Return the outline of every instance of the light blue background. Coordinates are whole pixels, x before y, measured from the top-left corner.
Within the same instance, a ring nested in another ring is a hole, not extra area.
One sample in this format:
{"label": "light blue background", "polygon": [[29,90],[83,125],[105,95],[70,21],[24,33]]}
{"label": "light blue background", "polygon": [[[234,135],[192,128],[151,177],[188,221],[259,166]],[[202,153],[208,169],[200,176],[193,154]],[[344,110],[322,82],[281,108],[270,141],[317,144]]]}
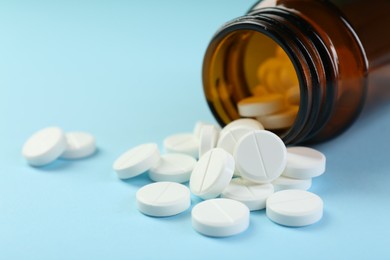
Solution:
{"label": "light blue background", "polygon": [[[178,216],[167,218],[153,218],[142,215],[135,207],[135,191],[149,182],[147,175],[121,182],[112,170],[112,163],[122,152],[138,144],[151,141],[161,144],[164,137],[176,132],[191,131],[197,119],[214,122],[202,95],[201,72],[203,54],[214,32],[226,21],[244,14],[255,1],[173,1],[3,1],[0,6],[0,259],[217,259],[344,259],[389,259],[390,209],[390,103],[373,112],[367,112],[342,136],[316,147],[326,154],[328,162],[326,174],[316,179],[311,190],[324,198],[325,214],[321,222],[305,228],[288,228],[277,225],[268,220],[263,211],[251,213],[251,226],[244,234],[224,239],[208,238],[197,233],[191,228],[190,210]],[[93,133],[97,139],[99,151],[94,157],[77,161],[58,161],[44,168],[30,168],[19,153],[24,142],[34,131],[55,124],[67,131],[81,130]]]}

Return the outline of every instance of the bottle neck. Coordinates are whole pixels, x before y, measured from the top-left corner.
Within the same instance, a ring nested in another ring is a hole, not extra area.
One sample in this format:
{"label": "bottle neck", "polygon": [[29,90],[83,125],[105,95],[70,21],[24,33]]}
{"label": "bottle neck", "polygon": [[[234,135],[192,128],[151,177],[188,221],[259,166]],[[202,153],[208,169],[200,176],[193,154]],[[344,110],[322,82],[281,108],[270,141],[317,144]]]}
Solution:
{"label": "bottle neck", "polygon": [[[357,62],[364,72],[360,73],[357,80],[359,84],[359,97],[355,102],[342,126],[335,127],[331,124],[339,107],[340,95],[345,95],[346,86],[355,82],[345,82],[344,78],[348,76],[344,70],[340,71],[340,66],[344,68],[346,64],[341,64],[339,53],[334,48],[334,42],[330,40],[330,36],[302,17],[295,11],[277,7],[268,7],[255,10],[242,17],[225,24],[212,40],[206,53],[203,71],[203,77],[205,92],[210,106],[220,123],[225,124],[235,119],[236,113],[220,113],[227,106],[220,106],[217,112],[214,100],[209,98],[211,93],[206,93],[212,89],[209,85],[218,84],[215,79],[209,77],[210,71],[217,66],[221,71],[232,62],[241,63],[239,56],[240,49],[245,48],[245,44],[235,43],[234,39],[229,41],[231,36],[242,31],[253,31],[267,36],[277,43],[287,54],[294,66],[299,80],[300,96],[299,112],[293,125],[285,131],[278,133],[286,144],[293,144],[311,141],[321,141],[340,132],[350,124],[359,112],[364,100],[365,86],[364,77],[366,69],[363,58],[359,59],[363,62]],[[236,84],[241,89],[247,82],[239,81],[240,73],[227,69],[226,73],[237,74],[228,84]],[[218,54],[224,58],[217,59]],[[343,25],[346,30],[351,29]],[[263,51],[259,45],[259,52]],[[229,46],[224,49],[224,44]],[[361,51],[359,54],[364,58]],[[337,19],[342,23],[344,21]]]}
{"label": "bottle neck", "polygon": [[319,132],[330,118],[336,95],[334,83],[337,82],[337,66],[326,48],[325,44],[312,26],[303,19],[295,14],[279,8],[266,8],[248,15],[247,18],[251,20],[256,20],[259,26],[260,25],[270,37],[274,37],[276,42],[285,50],[293,63],[300,83],[300,108],[294,125],[286,132],[281,136],[286,143],[299,143],[308,141]]}

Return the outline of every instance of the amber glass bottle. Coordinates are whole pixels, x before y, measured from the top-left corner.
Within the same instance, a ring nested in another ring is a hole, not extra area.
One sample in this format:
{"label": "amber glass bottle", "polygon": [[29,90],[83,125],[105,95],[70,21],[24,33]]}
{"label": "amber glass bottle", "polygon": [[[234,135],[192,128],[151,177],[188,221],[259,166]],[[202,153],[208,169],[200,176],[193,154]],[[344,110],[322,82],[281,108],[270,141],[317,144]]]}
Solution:
{"label": "amber glass bottle", "polygon": [[390,66],[390,0],[335,0],[331,1],[321,0],[266,0],[256,3],[247,14],[226,24],[215,34],[206,51],[203,67],[203,82],[205,95],[212,112],[221,125],[225,125],[231,121],[240,118],[237,105],[242,100],[253,95],[253,91],[259,83],[259,68],[268,60],[273,58],[278,49],[283,51],[294,69],[300,98],[298,102],[299,109],[294,121],[289,127],[273,130],[288,144],[323,141],[335,136],[343,131],[356,119],[367,100],[367,90],[374,89],[379,77],[384,77],[378,71],[385,71]]}

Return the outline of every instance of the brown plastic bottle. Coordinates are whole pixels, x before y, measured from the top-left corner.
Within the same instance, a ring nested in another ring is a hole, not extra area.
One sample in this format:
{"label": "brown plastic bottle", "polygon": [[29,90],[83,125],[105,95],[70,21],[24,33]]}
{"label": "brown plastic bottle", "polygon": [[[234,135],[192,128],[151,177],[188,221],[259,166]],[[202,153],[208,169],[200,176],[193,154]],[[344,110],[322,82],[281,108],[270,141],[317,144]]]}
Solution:
{"label": "brown plastic bottle", "polygon": [[209,107],[220,124],[224,125],[240,117],[237,110],[237,102],[251,95],[250,90],[256,83],[256,71],[264,60],[274,55],[275,46],[279,46],[286,52],[294,67],[299,83],[300,100],[298,113],[293,124],[289,127],[276,132],[286,144],[295,144],[305,142],[320,142],[336,136],[350,126],[360,113],[364,104],[368,102],[368,91],[375,92],[379,84],[385,83],[385,79],[390,77],[390,0],[331,0],[267,0],[256,3],[247,14],[224,25],[215,35],[209,45],[205,55],[203,67],[203,79],[204,91]]}

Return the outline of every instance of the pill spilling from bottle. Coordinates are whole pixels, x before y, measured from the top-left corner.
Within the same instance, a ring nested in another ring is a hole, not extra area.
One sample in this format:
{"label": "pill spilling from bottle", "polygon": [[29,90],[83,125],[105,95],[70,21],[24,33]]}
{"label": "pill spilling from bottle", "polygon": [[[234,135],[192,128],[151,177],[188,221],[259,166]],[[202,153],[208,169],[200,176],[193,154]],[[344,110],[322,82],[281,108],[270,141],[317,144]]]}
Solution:
{"label": "pill spilling from bottle", "polygon": [[[161,154],[158,145],[154,143],[141,144],[128,150],[117,158],[112,167],[119,179],[128,179],[147,173],[153,183],[144,186],[137,191],[135,200],[138,210],[145,215],[155,217],[168,217],[182,213],[191,207],[191,194],[204,200],[193,207],[191,213],[193,229],[206,236],[217,237],[231,236],[244,232],[250,225],[250,212],[265,209],[267,217],[280,225],[297,227],[314,224],[322,218],[323,210],[323,203],[320,197],[308,191],[312,183],[312,178],[320,176],[325,172],[326,158],[320,151],[306,147],[286,147],[280,138],[272,132],[265,130],[262,124],[254,119],[246,118],[231,122],[222,129],[212,124],[198,122],[192,133],[181,133],[168,136],[163,142],[165,153]],[[70,159],[78,159],[92,155],[96,149],[95,139],[91,134],[83,132],[72,132],[66,133],[58,127],[50,127],[41,130],[32,135],[23,146],[22,154],[31,166],[42,166],[50,163],[59,158]]]}
{"label": "pill spilling from bottle", "polygon": [[299,82],[294,67],[284,50],[277,45],[274,56],[267,59],[259,65],[257,72],[257,80],[258,84],[249,90],[251,95],[240,100],[237,105],[237,109],[240,116],[245,117],[254,117],[268,130],[278,130],[285,129],[293,125],[299,109],[300,97]]}
{"label": "pill spilling from bottle", "polygon": [[193,229],[206,236],[217,237],[231,236],[244,232],[250,225],[250,212],[265,209],[267,217],[272,221],[281,225],[297,227],[314,224],[322,218],[323,204],[321,197],[307,191],[311,186],[313,178],[319,176],[325,172],[326,157],[320,152],[308,147],[286,147],[278,136],[264,129],[263,125],[254,119],[247,118],[233,121],[222,129],[215,125],[198,122],[192,133],[180,133],[169,136],[163,141],[165,154],[160,154],[157,144],[142,144],[125,152],[114,162],[113,167],[120,179],[127,179],[143,174],[148,174],[151,180],[156,182],[143,187],[137,192],[136,203],[139,211],[147,216],[160,217],[168,217],[182,213],[191,207],[190,193],[204,200],[193,207],[191,213]]}

